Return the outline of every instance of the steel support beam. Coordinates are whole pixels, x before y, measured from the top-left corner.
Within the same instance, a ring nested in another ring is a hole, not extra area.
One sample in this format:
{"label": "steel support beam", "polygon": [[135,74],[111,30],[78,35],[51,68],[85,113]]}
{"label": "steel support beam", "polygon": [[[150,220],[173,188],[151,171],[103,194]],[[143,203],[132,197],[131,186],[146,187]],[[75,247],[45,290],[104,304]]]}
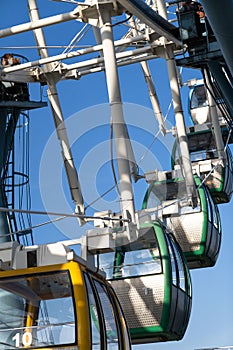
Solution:
{"label": "steel support beam", "polygon": [[53,16],[47,18],[41,19],[36,20],[32,22],[25,23],[0,30],[0,38],[6,37],[36,29],[48,26],[55,24],[72,20],[77,19],[79,16],[77,11],[73,11],[71,12]]}
{"label": "steel support beam", "polygon": [[122,215],[124,219],[130,218],[131,222],[135,222],[135,214],[133,190],[132,187],[130,170],[129,149],[129,142],[128,135],[124,119],[122,101],[121,97],[119,80],[115,52],[111,21],[111,14],[105,6],[101,6],[99,19],[100,21],[100,27],[105,67],[105,71],[108,91],[113,129],[117,160],[120,185],[120,202]]}
{"label": "steel support beam", "polygon": [[[46,78],[48,86],[48,96],[53,116],[57,134],[58,139],[59,139],[62,152],[62,156],[72,198],[76,206],[76,211],[79,215],[84,213],[84,205],[77,173],[73,160],[68,137],[63,116],[62,110],[60,104],[55,80],[52,72],[54,67],[48,64],[47,68],[51,73],[46,74]],[[48,56],[45,40],[43,32],[41,28],[34,30],[35,39],[38,45],[38,49],[39,53],[42,58],[47,58]],[[36,4],[36,0],[28,0],[29,14],[32,22],[39,20],[39,14],[38,9]]]}
{"label": "steel support beam", "polygon": [[179,46],[182,46],[178,33],[177,28],[156,12],[142,0],[118,0],[119,3],[128,11],[134,15],[147,25],[153,30],[161,36],[164,36],[167,40],[172,41]]}
{"label": "steel support beam", "polygon": [[[186,186],[186,190],[189,202],[192,206],[196,206],[196,194],[194,181],[193,177],[192,168],[189,151],[188,145],[188,141],[187,137],[183,111],[182,106],[180,91],[178,80],[176,62],[175,62],[173,49],[168,45],[166,45],[166,38],[164,47],[165,57],[167,64],[168,73],[169,77],[171,92],[176,124],[178,141],[180,146],[181,156]],[[157,0],[158,10],[161,15],[165,18],[167,18],[167,13],[165,5],[164,0]]]}

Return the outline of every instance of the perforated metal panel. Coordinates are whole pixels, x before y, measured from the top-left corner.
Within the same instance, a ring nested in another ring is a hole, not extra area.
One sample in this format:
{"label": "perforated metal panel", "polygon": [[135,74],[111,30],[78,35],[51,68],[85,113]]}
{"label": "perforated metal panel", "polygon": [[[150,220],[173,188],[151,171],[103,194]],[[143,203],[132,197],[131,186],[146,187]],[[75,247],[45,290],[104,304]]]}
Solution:
{"label": "perforated metal panel", "polygon": [[188,214],[177,217],[172,217],[167,219],[167,225],[172,231],[181,248],[183,252],[192,252],[196,251],[200,249],[201,240],[202,236],[202,231],[204,223],[203,212],[195,212],[197,213]]}
{"label": "perforated metal panel", "polygon": [[136,328],[155,326],[159,326],[161,321],[164,299],[164,277],[161,273],[161,275],[154,275],[132,278],[121,280],[112,281],[111,283],[118,297],[124,312],[129,329]]}

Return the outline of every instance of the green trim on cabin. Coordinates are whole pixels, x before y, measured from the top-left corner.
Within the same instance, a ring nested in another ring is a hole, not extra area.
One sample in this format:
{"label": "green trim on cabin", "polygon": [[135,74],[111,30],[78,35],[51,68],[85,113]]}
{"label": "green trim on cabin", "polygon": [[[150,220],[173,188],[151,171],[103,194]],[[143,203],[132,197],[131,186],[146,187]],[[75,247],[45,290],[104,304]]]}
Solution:
{"label": "green trim on cabin", "polygon": [[[181,335],[171,332],[165,330],[160,326],[152,326],[150,327],[140,328],[130,329],[129,331],[132,342],[134,344],[133,340],[138,340],[140,337],[140,340],[144,339],[153,340],[154,338],[154,342],[155,342],[159,341],[155,339],[161,338],[166,341],[179,340],[183,337],[183,334]],[[137,342],[134,343],[137,344]]]}
{"label": "green trim on cabin", "polygon": [[[194,179],[197,189],[198,187],[198,192],[200,200],[200,205],[201,211],[203,214],[202,232],[201,235],[200,249],[199,249],[195,251],[188,252],[184,252],[184,255],[188,262],[189,261],[196,260],[197,257],[199,257],[203,256],[205,252],[205,248],[209,225],[208,224],[209,220],[208,219],[208,214],[207,201],[203,187],[201,184],[201,180],[198,176],[194,175]],[[147,202],[151,191],[154,185],[155,184],[164,183],[168,183],[180,181],[184,181],[184,179],[182,178],[175,178],[173,179],[165,180],[152,183],[149,187],[144,197],[143,202],[142,209],[146,209],[147,207]],[[186,214],[189,215],[193,215],[191,214]]]}
{"label": "green trim on cabin", "polygon": [[185,181],[184,180],[183,178],[174,178],[172,179],[164,180],[151,183],[148,188],[143,199],[142,209],[146,209],[147,208],[147,204],[148,198],[152,189],[154,185],[154,184],[173,183],[181,181]]}
{"label": "green trim on cabin", "polygon": [[[171,305],[172,287],[172,277],[171,264],[169,258],[168,260],[169,255],[169,252],[167,244],[164,233],[164,230],[158,222],[154,222],[153,225],[154,230],[158,241],[158,245],[160,253],[162,265],[162,271],[165,279],[164,282],[164,298],[162,314],[160,325],[161,328],[165,331],[166,331],[166,325],[168,325],[169,321]],[[143,227],[151,227],[151,224],[145,224],[141,226]]]}
{"label": "green trim on cabin", "polygon": [[[218,204],[227,203],[230,201],[231,193],[229,196],[226,192],[226,167],[222,167],[222,172],[219,187],[213,188],[209,188],[210,192],[215,204]],[[172,150],[171,161],[171,168],[174,169],[176,162],[175,162],[177,147],[177,140],[175,140]],[[207,133],[211,133],[211,130],[199,130],[201,131],[191,132],[187,134],[188,139],[190,134],[190,136],[194,135],[198,135]],[[228,156],[229,162],[232,162],[232,157],[231,152],[229,147],[227,145],[226,153],[228,153]],[[196,161],[194,161],[190,163],[194,163]],[[212,133],[214,132],[212,129]]]}
{"label": "green trim on cabin", "polygon": [[198,188],[198,192],[200,200],[200,207],[202,214],[203,219],[202,226],[202,232],[201,236],[200,249],[189,253],[184,253],[185,256],[188,261],[191,260],[190,257],[192,256],[196,258],[197,256],[201,256],[205,253],[207,236],[208,232],[209,225],[208,224],[209,220],[208,219],[208,212],[207,201],[203,187],[201,184],[201,179],[197,176],[195,174],[194,179],[195,183],[197,188]]}
{"label": "green trim on cabin", "polygon": [[[141,228],[149,228],[153,227],[155,236],[158,242],[158,246],[160,254],[162,266],[162,273],[165,279],[164,282],[164,291],[163,306],[160,325],[156,326],[133,328],[129,329],[130,335],[132,339],[138,339],[138,336],[142,337],[143,333],[146,337],[159,337],[160,333],[168,339],[174,339],[174,335],[167,334],[168,330],[167,327],[169,323],[170,315],[172,292],[172,273],[170,260],[168,259],[169,253],[166,240],[164,234],[164,230],[159,222],[155,221],[154,223],[146,223],[141,226]],[[116,266],[118,263],[122,265],[123,259],[123,255],[118,253],[115,260]],[[114,278],[117,279],[117,277]]]}

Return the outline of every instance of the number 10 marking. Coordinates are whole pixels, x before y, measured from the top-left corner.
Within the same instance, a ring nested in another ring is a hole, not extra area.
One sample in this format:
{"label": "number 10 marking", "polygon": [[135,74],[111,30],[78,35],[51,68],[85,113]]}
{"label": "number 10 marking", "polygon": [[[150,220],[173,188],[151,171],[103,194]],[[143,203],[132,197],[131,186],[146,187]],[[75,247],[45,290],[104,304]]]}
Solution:
{"label": "number 10 marking", "polygon": [[32,334],[29,332],[25,332],[21,335],[20,333],[16,333],[14,337],[13,336],[12,340],[15,341],[15,345],[16,347],[20,347],[21,342],[23,346],[30,346],[32,343]]}

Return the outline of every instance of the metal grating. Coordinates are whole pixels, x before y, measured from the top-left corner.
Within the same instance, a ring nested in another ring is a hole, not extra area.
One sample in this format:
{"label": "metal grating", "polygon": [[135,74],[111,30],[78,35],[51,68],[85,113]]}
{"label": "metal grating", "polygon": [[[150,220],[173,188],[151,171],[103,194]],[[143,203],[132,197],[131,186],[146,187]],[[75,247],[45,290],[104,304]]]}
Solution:
{"label": "metal grating", "polygon": [[121,280],[116,280],[111,282],[114,289],[117,295],[124,312],[129,329],[136,328],[156,326],[160,325],[162,315],[164,298],[164,277],[161,273],[160,275],[155,275],[139,277]]}
{"label": "metal grating", "polygon": [[182,215],[178,217],[172,217],[167,219],[167,226],[171,229],[181,248],[183,252],[191,252],[199,250],[202,236],[202,230],[204,222],[203,219],[203,212],[197,212],[195,213]]}

